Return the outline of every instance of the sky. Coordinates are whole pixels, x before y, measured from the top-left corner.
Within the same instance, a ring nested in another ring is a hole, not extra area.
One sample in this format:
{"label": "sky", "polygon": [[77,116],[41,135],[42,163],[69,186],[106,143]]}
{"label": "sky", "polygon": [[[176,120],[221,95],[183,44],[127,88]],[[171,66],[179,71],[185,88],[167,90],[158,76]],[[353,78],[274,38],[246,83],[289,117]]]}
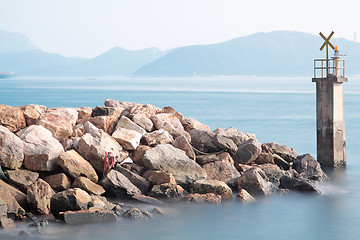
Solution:
{"label": "sky", "polygon": [[155,47],[165,50],[177,47],[200,44],[209,44],[221,42],[259,32],[269,32],[279,30],[297,31],[318,34],[321,30],[326,36],[332,31],[336,32],[334,36],[354,40],[354,36],[360,29],[360,1],[354,0],[302,0],[296,1],[286,0],[141,0],[0,0],[0,29],[12,32],[19,32],[28,37],[35,46],[45,51],[71,57],[81,57],[92,58],[114,47],[120,47],[130,50],[134,50]]}

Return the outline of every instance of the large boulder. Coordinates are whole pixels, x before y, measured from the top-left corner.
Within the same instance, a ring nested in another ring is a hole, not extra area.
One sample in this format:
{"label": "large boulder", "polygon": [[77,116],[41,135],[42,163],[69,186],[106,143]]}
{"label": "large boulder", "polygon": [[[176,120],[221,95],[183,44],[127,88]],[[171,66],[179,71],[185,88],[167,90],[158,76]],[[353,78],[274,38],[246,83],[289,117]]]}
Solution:
{"label": "large boulder", "polygon": [[24,167],[30,170],[37,171],[54,171],[57,167],[56,160],[59,155],[64,151],[63,147],[60,142],[53,137],[51,132],[42,126],[32,125],[18,132],[17,134],[24,143],[24,157],[25,155],[24,163]]}
{"label": "large boulder", "polygon": [[[122,148],[119,143],[115,140],[108,134],[102,130],[95,127],[90,123],[88,122],[84,126],[86,130],[88,128],[92,130],[86,133],[80,140],[78,149],[80,154],[91,163],[92,166],[99,172],[103,172],[104,166],[105,157],[107,152],[111,152],[115,158],[115,161],[120,163],[125,160],[128,155],[122,151]],[[90,124],[93,126],[86,127]]]}
{"label": "large boulder", "polygon": [[40,125],[51,131],[53,137],[60,141],[67,138],[71,136],[73,132],[73,127],[74,125],[71,119],[62,116],[49,112],[45,112],[39,117],[37,121],[37,125]]}
{"label": "large boulder", "polygon": [[172,146],[173,145],[166,144],[162,145],[158,145],[145,153],[143,161],[145,166],[149,169],[154,170],[159,170],[172,173],[174,176],[177,183],[181,185],[186,185],[191,184],[197,180],[202,179],[207,177],[206,173],[197,163],[186,156],[185,152]]}
{"label": "large boulder", "polygon": [[74,150],[70,150],[59,155],[59,156],[57,160],[57,164],[70,176],[74,179],[80,176],[84,176],[96,183],[98,182],[98,177],[95,170],[89,162],[84,159],[81,155]]}
{"label": "large boulder", "polygon": [[137,131],[124,128],[118,128],[112,135],[112,136],[124,149],[129,150],[134,150],[139,146],[142,136],[143,135],[138,132]]}
{"label": "large boulder", "polygon": [[120,167],[115,167],[114,170],[118,171],[124,175],[125,177],[129,179],[131,183],[135,185],[136,187],[140,189],[143,194],[147,193],[150,187],[150,182],[146,179],[139,175],[129,170],[119,166]]}
{"label": "large boulder", "polygon": [[238,149],[236,153],[233,157],[235,164],[249,164],[253,162],[258,156],[261,151],[261,144],[257,141],[253,139],[250,139],[246,141],[238,146]]}
{"label": "large boulder", "polygon": [[21,167],[23,163],[24,157],[24,144],[22,140],[8,129],[8,128],[5,127],[0,125],[0,165],[7,168],[13,169],[17,169]]}
{"label": "large boulder", "polygon": [[91,198],[89,194],[85,191],[79,188],[75,188],[71,189],[68,189],[61,192],[59,192],[53,195],[51,199],[51,212],[56,216],[61,212],[69,211],[70,210],[72,211],[77,210],[88,209],[88,206],[92,199]]}
{"label": "large boulder", "polygon": [[44,178],[44,179],[54,190],[59,191],[63,191],[70,188],[71,186],[71,182],[69,178],[63,173],[57,173],[59,174],[50,175]]}
{"label": "large boulder", "polygon": [[41,214],[49,214],[50,212],[50,200],[54,193],[55,193],[49,184],[40,178],[36,180],[34,184],[33,184],[28,187],[27,196],[27,201],[31,209],[32,209]]}
{"label": "large boulder", "polygon": [[132,182],[121,173],[118,171],[114,170],[110,170],[110,172],[105,175],[100,181],[100,185],[103,186],[106,191],[118,197],[141,195],[142,193],[140,189],[135,186]]}
{"label": "large boulder", "polygon": [[118,128],[123,128],[136,131],[142,135],[146,134],[146,132],[143,128],[132,121],[132,120],[125,116],[122,116],[117,123],[115,130],[120,129]]}
{"label": "large boulder", "polygon": [[185,131],[189,132],[190,130],[195,129],[205,131],[210,131],[210,127],[202,123],[195,119],[187,118],[185,120],[184,118],[181,122],[185,130]]}
{"label": "large boulder", "polygon": [[253,139],[256,140],[256,136],[254,134],[246,133],[243,132],[232,127],[228,128],[218,128],[213,131],[214,133],[218,135],[232,140],[237,146],[249,140],[249,139]]}
{"label": "large boulder", "polygon": [[[207,175],[207,179],[223,181],[224,182],[231,186],[238,177],[240,177],[240,174],[232,163],[228,160],[226,160],[226,157],[223,157],[224,160],[210,162],[201,166],[206,171]],[[227,153],[220,153],[227,156],[228,154],[228,158],[231,158],[229,154]]]}
{"label": "large boulder", "polygon": [[2,125],[7,128],[12,132],[16,132],[22,128],[26,127],[26,123],[24,115],[22,111],[18,108],[0,104],[0,125]]}
{"label": "large boulder", "polygon": [[261,169],[257,167],[254,167],[242,174],[235,182],[235,183],[238,187],[239,190],[244,189],[253,196],[266,196],[271,194],[273,185],[272,184],[269,180],[266,175]]}
{"label": "large boulder", "polygon": [[265,152],[270,153],[274,153],[278,155],[282,158],[288,162],[291,162],[295,160],[297,156],[297,154],[295,150],[294,149],[287,146],[272,142],[270,143],[266,143],[262,144],[262,151]]}
{"label": "large boulder", "polygon": [[209,193],[213,193],[221,196],[222,199],[230,199],[233,197],[233,193],[230,187],[225,183],[221,181],[215,180],[214,180],[203,179],[195,181],[193,187],[195,192],[198,193],[202,194]]}
{"label": "large boulder", "polygon": [[20,170],[11,170],[6,171],[6,175],[10,183],[14,185],[20,189],[21,191],[26,193],[29,186],[33,184],[38,178],[39,177],[39,173],[30,171],[28,170],[22,170],[18,169]]}
{"label": "large boulder", "polygon": [[191,144],[198,150],[206,153],[217,152],[223,150],[216,145],[214,143],[214,139],[216,135],[215,133],[208,131],[201,130],[195,129],[193,129],[189,131],[189,133],[191,137]]}
{"label": "large boulder", "polygon": [[156,131],[154,131],[150,133],[146,133],[143,138],[145,142],[148,146],[155,146],[159,144],[171,144],[174,140],[172,136],[170,133],[162,129]]}
{"label": "large boulder", "polygon": [[105,191],[103,187],[97,184],[85,177],[83,177],[81,176],[76,178],[72,185],[73,188],[80,188],[84,190],[90,194],[97,195],[101,195],[106,192]]}
{"label": "large boulder", "polygon": [[309,154],[305,154],[297,157],[294,162],[293,167],[300,175],[300,177],[302,177],[311,180],[326,180],[327,178],[326,174],[322,171],[320,163],[316,161],[316,159]]}
{"label": "large boulder", "polygon": [[281,177],[286,176],[293,177],[294,175],[298,175],[295,170],[284,170],[280,169],[277,165],[269,164],[262,164],[264,165],[259,165],[259,169],[260,167],[264,172],[271,182],[278,184],[281,178]]}
{"label": "large boulder", "polygon": [[59,116],[61,116],[70,120],[70,121],[73,126],[75,125],[79,115],[77,109],[73,108],[62,107],[58,108],[49,108],[45,111]]}

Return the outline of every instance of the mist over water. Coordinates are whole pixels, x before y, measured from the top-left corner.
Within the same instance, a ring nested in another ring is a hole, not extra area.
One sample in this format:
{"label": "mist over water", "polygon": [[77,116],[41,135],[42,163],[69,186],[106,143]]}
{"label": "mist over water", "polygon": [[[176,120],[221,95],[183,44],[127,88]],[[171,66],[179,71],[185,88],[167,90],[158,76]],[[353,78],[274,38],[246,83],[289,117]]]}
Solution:
{"label": "mist over water", "polygon": [[[309,153],[316,157],[315,84],[311,82],[311,78],[270,78],[242,77],[238,78],[173,78],[169,79],[135,78],[15,78],[7,80],[0,80],[0,104],[16,106],[33,103],[45,105],[49,107],[75,107],[103,105],[106,98],[124,101],[154,104],[159,107],[171,106],[187,117],[196,119],[210,126],[212,130],[218,127],[234,127],[242,131],[255,133],[260,142],[277,142],[295,148],[298,154]],[[322,195],[292,193],[283,195],[275,194],[251,204],[245,205],[235,201],[228,201],[219,206],[179,204],[169,206],[167,214],[163,216],[155,215],[155,219],[143,221],[131,221],[123,220],[110,224],[77,226],[59,225],[51,225],[39,234],[32,234],[31,239],[167,239],[302,239],[358,239],[360,235],[360,211],[358,204],[360,197],[360,161],[358,144],[360,133],[360,80],[350,78],[348,83],[344,83],[344,116],[346,125],[347,155],[348,169],[328,172],[331,180],[319,185]]]}

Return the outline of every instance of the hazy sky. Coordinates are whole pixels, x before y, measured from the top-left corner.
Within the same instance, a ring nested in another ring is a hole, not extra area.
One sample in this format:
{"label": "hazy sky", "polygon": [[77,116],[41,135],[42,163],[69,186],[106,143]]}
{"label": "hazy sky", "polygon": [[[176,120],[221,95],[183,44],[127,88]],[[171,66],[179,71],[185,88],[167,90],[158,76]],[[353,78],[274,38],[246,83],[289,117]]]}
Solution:
{"label": "hazy sky", "polygon": [[0,29],[24,34],[39,48],[49,52],[59,53],[66,56],[93,57],[116,46],[134,50],[155,46],[161,49],[167,49],[181,46],[221,42],[258,32],[267,32],[277,30],[284,30],[299,31],[317,34],[320,30],[327,35],[333,30],[336,37],[343,37],[353,41],[355,32],[360,31],[360,1],[354,0],[296,0],[152,0],[0,0]]}

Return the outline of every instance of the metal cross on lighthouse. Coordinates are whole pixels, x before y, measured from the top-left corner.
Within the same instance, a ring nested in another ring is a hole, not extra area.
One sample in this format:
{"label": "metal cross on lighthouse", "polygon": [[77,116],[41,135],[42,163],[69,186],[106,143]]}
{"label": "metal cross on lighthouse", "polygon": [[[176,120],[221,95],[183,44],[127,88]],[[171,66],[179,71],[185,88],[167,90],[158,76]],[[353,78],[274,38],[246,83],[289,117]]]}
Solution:
{"label": "metal cross on lighthouse", "polygon": [[326,72],[328,76],[329,73],[329,67],[328,50],[328,46],[330,46],[334,51],[335,47],[330,43],[329,39],[333,36],[334,32],[333,30],[330,35],[326,38],[320,31],[319,35],[324,39],[325,42],[323,44],[320,48],[321,52],[326,45],[326,65],[327,67]]}

